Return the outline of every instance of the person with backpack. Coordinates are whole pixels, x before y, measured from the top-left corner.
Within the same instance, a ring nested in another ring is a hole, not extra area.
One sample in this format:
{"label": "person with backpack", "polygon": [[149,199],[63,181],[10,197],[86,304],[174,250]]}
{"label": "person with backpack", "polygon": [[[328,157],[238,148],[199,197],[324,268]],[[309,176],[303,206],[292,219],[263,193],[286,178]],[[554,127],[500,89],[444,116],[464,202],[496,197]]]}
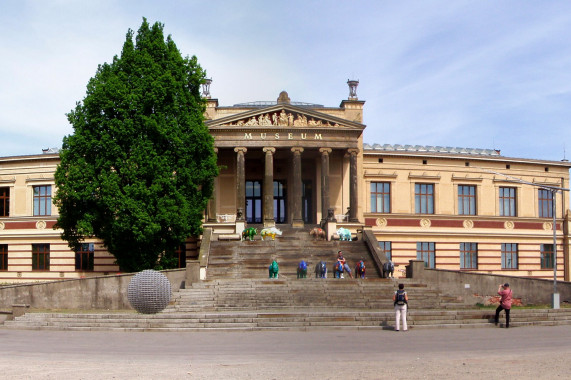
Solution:
{"label": "person with backpack", "polygon": [[501,285],[500,283],[498,290],[498,295],[500,295],[500,304],[496,310],[495,319],[495,325],[498,325],[499,319],[499,315],[501,310],[505,310],[506,320],[505,328],[509,328],[510,318],[510,312],[512,301],[512,292],[510,288],[508,283]]}
{"label": "person with backpack", "polygon": [[270,265],[269,268],[269,278],[278,278],[279,267],[277,261],[274,259]]}
{"label": "person with backpack", "polygon": [[404,289],[404,284],[399,284],[398,289],[393,295],[393,299],[395,311],[395,316],[396,322],[395,327],[395,331],[400,331],[400,320],[402,317],[403,331],[407,331],[407,327],[406,316],[408,305],[408,297],[407,293]]}
{"label": "person with backpack", "polygon": [[307,263],[303,260],[301,260],[298,266],[297,273],[297,277],[298,279],[307,277]]}

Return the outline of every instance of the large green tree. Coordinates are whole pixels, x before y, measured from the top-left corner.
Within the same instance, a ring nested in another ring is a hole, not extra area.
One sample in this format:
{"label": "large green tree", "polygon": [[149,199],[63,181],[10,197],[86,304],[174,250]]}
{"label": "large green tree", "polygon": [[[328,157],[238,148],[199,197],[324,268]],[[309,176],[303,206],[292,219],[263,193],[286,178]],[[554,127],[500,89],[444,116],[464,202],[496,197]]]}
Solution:
{"label": "large green tree", "polygon": [[214,177],[218,175],[212,137],[204,123],[205,102],[200,95],[200,87],[205,78],[205,73],[198,63],[195,56],[183,58],[170,36],[165,41],[162,23],[151,25],[144,19],[135,37],[133,31],[129,29],[120,57],[115,56],[112,62],[99,65],[95,75],[88,83],[86,95],[67,116],[74,129],[74,134],[64,137],[61,153],[61,162],[55,173],[56,193],[54,201],[60,211],[57,226],[63,230],[62,237],[73,249],[87,237],[94,236],[101,239],[110,253],[114,255],[121,270],[129,272],[152,268],[163,258],[168,258],[185,239],[201,233],[203,212],[212,193]]}

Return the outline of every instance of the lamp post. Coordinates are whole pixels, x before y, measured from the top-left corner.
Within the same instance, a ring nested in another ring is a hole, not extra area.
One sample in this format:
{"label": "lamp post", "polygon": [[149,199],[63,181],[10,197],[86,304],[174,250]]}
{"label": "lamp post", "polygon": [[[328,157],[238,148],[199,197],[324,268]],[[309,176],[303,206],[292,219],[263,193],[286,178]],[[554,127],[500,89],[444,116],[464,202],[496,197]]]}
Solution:
{"label": "lamp post", "polygon": [[557,228],[556,221],[556,198],[557,190],[551,187],[550,192],[551,190],[552,199],[553,229],[553,257],[554,279],[554,288],[552,296],[552,309],[560,309],[560,296],[557,290],[557,247],[556,232]]}

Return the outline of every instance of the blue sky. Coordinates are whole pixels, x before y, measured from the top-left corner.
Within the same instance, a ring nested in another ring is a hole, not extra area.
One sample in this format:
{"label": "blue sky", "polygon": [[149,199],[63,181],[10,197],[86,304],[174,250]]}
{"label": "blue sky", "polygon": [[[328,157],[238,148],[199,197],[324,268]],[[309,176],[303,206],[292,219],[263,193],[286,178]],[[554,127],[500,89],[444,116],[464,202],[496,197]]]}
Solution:
{"label": "blue sky", "polygon": [[364,138],[366,143],[428,145],[500,149],[504,156],[558,160],[571,155],[571,1],[350,1],[217,1],[169,0],[155,1],[3,0],[0,6],[0,156],[38,154],[42,148],[60,147],[63,136],[74,132],[64,116],[84,97],[87,82],[95,73],[97,66],[119,54],[128,29],[137,30],[143,18],[163,23],[183,55],[195,55],[213,81],[210,92],[222,105],[261,100],[276,100],[280,91],[287,90],[292,100],[335,106],[348,97],[347,79],[359,79],[358,98],[365,101],[364,122],[367,126]]}

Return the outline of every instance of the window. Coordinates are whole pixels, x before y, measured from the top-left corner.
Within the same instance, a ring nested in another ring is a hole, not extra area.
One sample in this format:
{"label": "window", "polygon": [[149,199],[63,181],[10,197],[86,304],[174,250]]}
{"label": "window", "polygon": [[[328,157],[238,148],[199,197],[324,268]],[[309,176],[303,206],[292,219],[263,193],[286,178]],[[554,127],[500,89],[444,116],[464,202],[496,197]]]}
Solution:
{"label": "window", "polygon": [[50,267],[50,248],[49,244],[32,244],[32,270],[43,270],[48,271]]}
{"label": "window", "polygon": [[0,244],[0,270],[5,272],[8,268],[8,246],[5,244]]}
{"label": "window", "polygon": [[8,187],[0,187],[0,217],[5,217],[9,216],[10,190]]}
{"label": "window", "polygon": [[385,254],[387,259],[392,261],[392,255],[391,242],[381,241],[382,242],[378,242],[379,246],[379,247]]}
{"label": "window", "polygon": [[518,269],[518,245],[514,243],[502,243],[501,248],[501,263],[502,269]]}
{"label": "window", "polygon": [[508,187],[500,187],[499,191],[500,191],[499,195],[500,207],[500,216],[516,216],[516,188]]}
{"label": "window", "polygon": [[44,185],[42,186],[34,186],[33,189],[34,212],[34,216],[46,216],[51,215],[51,203],[52,205],[51,196],[51,185]]}
{"label": "window", "polygon": [[476,215],[476,186],[470,185],[458,185],[458,211],[459,215]]}
{"label": "window", "polygon": [[553,213],[552,192],[548,190],[542,189],[538,189],[538,213],[539,217],[546,218],[550,217],[551,218],[553,217]]}
{"label": "window", "polygon": [[554,259],[553,244],[542,244],[541,247],[541,251],[540,255],[541,259],[541,269],[554,269]]}
{"label": "window", "polygon": [[434,184],[415,184],[415,212],[418,214],[434,214]]}
{"label": "window", "polygon": [[82,243],[78,245],[75,251],[75,270],[86,271],[94,271],[94,243]]}
{"label": "window", "polygon": [[435,268],[435,243],[431,242],[417,242],[417,260],[423,260],[425,264],[425,267],[430,268]]}
{"label": "window", "polygon": [[175,251],[175,256],[177,260],[177,268],[185,268],[186,266],[186,244],[182,243],[184,244],[179,245]]}
{"label": "window", "polygon": [[371,212],[386,213],[390,213],[390,183],[386,182],[372,182],[370,187],[371,193]]}
{"label": "window", "polygon": [[460,243],[460,269],[477,269],[478,256],[477,253],[477,243]]}

